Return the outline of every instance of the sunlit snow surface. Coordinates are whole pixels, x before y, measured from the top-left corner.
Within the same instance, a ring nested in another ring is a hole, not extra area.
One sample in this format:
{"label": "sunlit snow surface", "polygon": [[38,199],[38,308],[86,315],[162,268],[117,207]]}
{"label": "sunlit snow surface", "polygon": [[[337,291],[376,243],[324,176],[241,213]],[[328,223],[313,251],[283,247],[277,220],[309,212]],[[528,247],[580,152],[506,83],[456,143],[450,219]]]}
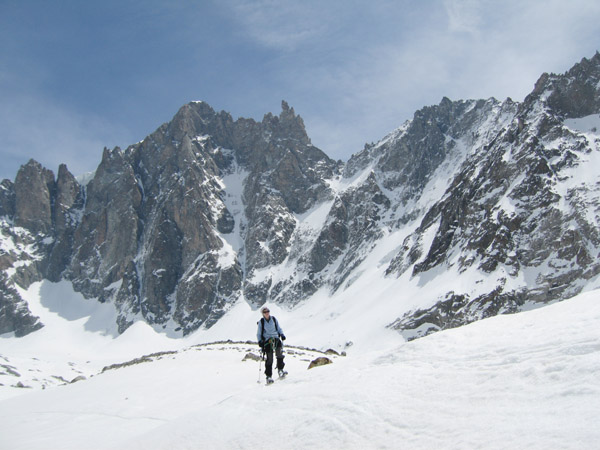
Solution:
{"label": "sunlit snow surface", "polygon": [[[73,310],[74,294],[66,284],[58,284],[38,283],[23,295],[47,327],[20,340],[6,335],[0,338],[0,365],[12,365],[22,376],[6,374],[0,378],[0,449],[195,449],[316,448],[595,448],[600,439],[597,423],[600,402],[600,291],[590,291],[570,300],[515,315],[498,316],[407,343],[387,329],[359,331],[361,312],[366,324],[374,321],[367,308],[355,306],[346,298],[348,313],[335,317],[309,305],[295,313],[271,307],[286,332],[289,346],[341,341],[354,335],[355,344],[346,348],[347,356],[333,357],[334,363],[307,371],[309,360],[319,354],[287,348],[288,378],[266,387],[257,361],[241,361],[246,353],[257,349],[251,344],[195,345],[224,337],[253,339],[258,316],[241,302],[211,330],[199,332],[186,339],[172,340],[158,334],[141,322],[117,338],[101,325],[111,313],[109,306],[92,304]],[[100,373],[103,366],[166,350],[174,351],[145,362]],[[59,375],[68,380],[79,371],[88,379],[72,384],[33,382]],[[20,380],[33,389],[10,388]]]}

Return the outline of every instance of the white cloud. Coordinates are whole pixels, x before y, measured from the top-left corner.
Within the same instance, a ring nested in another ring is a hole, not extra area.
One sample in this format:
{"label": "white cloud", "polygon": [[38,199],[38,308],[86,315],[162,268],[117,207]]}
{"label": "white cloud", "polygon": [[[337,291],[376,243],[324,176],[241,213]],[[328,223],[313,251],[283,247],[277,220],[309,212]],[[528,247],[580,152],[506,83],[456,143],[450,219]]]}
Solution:
{"label": "white cloud", "polygon": [[291,51],[308,42],[314,41],[327,33],[332,4],[327,2],[304,2],[280,0],[262,0],[258,1],[246,0],[229,0],[225,3],[233,13],[236,19],[242,26],[244,34],[264,46],[282,50]]}
{"label": "white cloud", "polygon": [[444,0],[443,4],[446,10],[448,17],[448,27],[450,32],[462,32],[475,34],[479,31],[481,24],[481,2],[477,0]]}

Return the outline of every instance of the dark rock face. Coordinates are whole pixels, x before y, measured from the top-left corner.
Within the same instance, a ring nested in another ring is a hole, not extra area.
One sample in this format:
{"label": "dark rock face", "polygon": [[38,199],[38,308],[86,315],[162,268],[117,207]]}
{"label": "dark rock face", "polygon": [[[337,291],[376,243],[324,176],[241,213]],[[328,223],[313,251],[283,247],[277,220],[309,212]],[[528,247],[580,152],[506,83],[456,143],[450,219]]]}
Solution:
{"label": "dark rock face", "polygon": [[[505,126],[493,128],[494,138],[472,151],[456,172],[444,196],[427,211],[417,229],[407,240],[388,268],[388,273],[400,275],[411,269],[414,278],[435,268],[455,268],[461,274],[474,268],[481,274],[497,275],[498,279],[495,289],[477,295],[467,292],[455,292],[425,310],[417,310],[396,321],[393,326],[412,338],[432,331],[458,325],[499,313],[515,312],[526,302],[546,302],[567,298],[579,292],[588,280],[600,273],[597,257],[600,253],[600,234],[594,218],[600,213],[597,197],[597,188],[592,184],[577,181],[577,172],[585,169],[585,163],[591,153],[598,151],[597,142],[591,141],[589,136],[567,128],[563,123],[565,118],[600,112],[600,105],[597,101],[600,75],[600,57],[598,53],[591,61],[585,60],[563,76],[542,76],[533,93],[509,115]],[[424,246],[424,235],[433,230],[434,236],[429,246]],[[585,102],[579,102],[583,94]]]}
{"label": "dark rock face", "polygon": [[600,94],[598,90],[598,84],[600,80],[598,69],[600,62],[600,53],[597,52],[590,60],[585,58],[571,69],[564,75],[555,75],[543,74],[537,82],[534,90],[525,102],[530,104],[541,98],[545,92],[549,94],[546,100],[547,105],[553,112],[563,118],[578,118],[597,113],[600,109]]}
{"label": "dark rock face", "polygon": [[52,281],[59,281],[63,272],[68,266],[71,260],[74,241],[74,232],[80,220],[80,215],[84,205],[84,191],[75,178],[68,170],[65,164],[59,166],[59,170],[55,190],[56,194],[53,203],[53,229],[55,237],[55,243],[50,252],[45,276]]}
{"label": "dark rock face", "polygon": [[42,234],[47,235],[52,232],[52,199],[55,194],[55,189],[54,176],[52,172],[44,168],[37,161],[31,160],[22,167],[17,174],[14,185],[15,197],[15,225],[29,230],[35,234]]}
{"label": "dark rock face", "polygon": [[393,234],[401,237],[376,264],[386,268],[387,275],[430,286],[439,274],[452,273],[460,280],[449,292],[430,289],[418,308],[396,319],[391,326],[411,338],[496,314],[517,311],[526,304],[563,299],[576,293],[599,273],[600,231],[597,225],[600,209],[597,186],[577,176],[599,150],[600,137],[569,127],[566,120],[600,113],[600,53],[562,75],[543,75],[524,102],[485,100],[453,101],[446,99],[416,112],[414,118],[375,144],[368,145],[342,166],[312,145],[300,116],[284,101],[280,115],[266,114],[261,122],[215,111],[204,102],[188,103],[146,139],[125,149],[106,150],[92,180],[82,187],[63,164],[56,176],[33,160],[22,167],[13,183],[5,179],[0,185],[0,273],[4,276],[0,290],[0,332],[26,333],[41,326],[12,287],[16,284],[25,287],[37,280],[70,280],[77,292],[117,306],[119,331],[142,319],[158,328],[187,334],[201,327],[210,327],[241,297],[255,308],[267,301],[296,305],[323,287],[334,293],[352,284]]}
{"label": "dark rock face", "polygon": [[136,209],[140,206],[141,194],[131,166],[127,162],[121,150],[117,148],[113,151],[105,150],[100,164],[94,177],[87,186],[85,210],[74,234],[75,249],[71,263],[64,276],[73,281],[74,288],[88,296],[104,299],[103,288],[121,279],[128,264],[136,255],[139,227]]}
{"label": "dark rock face", "polygon": [[[314,284],[318,287],[325,283],[330,283],[335,291],[339,287],[368,254],[375,242],[382,237],[383,232],[380,225],[391,205],[390,201],[382,191],[377,182],[375,176],[372,171],[363,184],[357,187],[348,189],[336,198],[330,211],[326,223],[318,237],[308,256],[310,272]],[[333,274],[323,277],[322,273],[326,267],[335,263],[339,257],[340,261]]]}
{"label": "dark rock face", "polygon": [[5,275],[0,272],[0,334],[14,332],[15,336],[21,337],[39,329],[43,326],[37,317],[33,316],[29,311],[26,302],[22,300],[17,291],[8,283]]}
{"label": "dark rock face", "polygon": [[525,290],[510,292],[502,292],[504,287],[500,286],[488,293],[472,298],[467,294],[456,294],[452,291],[447,293],[444,299],[440,300],[429,308],[408,312],[402,317],[393,322],[390,327],[401,331],[407,340],[412,340],[444,329],[458,327],[471,322],[504,313],[517,313],[528,299],[530,294]]}
{"label": "dark rock face", "polygon": [[15,212],[15,197],[14,184],[10,180],[4,179],[0,184],[0,217],[13,217]]}
{"label": "dark rock face", "polygon": [[0,308],[3,314],[1,333],[14,332],[18,337],[44,326],[29,311],[25,302],[13,287],[15,283],[26,288],[33,282],[46,278],[55,281],[59,280],[62,272],[70,262],[73,231],[78,222],[78,213],[83,205],[83,198],[80,186],[64,165],[60,166],[58,179],[55,180],[53,172],[46,169],[32,159],[18,171],[14,184],[7,180],[2,181],[0,192],[0,227],[2,243],[0,250],[0,267],[2,279]]}
{"label": "dark rock face", "polygon": [[[261,123],[246,119],[233,120],[226,112],[217,113],[205,103],[195,102],[181,108],[170,123],[163,125],[143,141],[126,149],[104,150],[101,163],[88,185],[82,188],[64,166],[60,166],[58,178],[32,160],[20,170],[14,185],[7,180],[2,184],[0,206],[7,217],[39,238],[34,244],[38,252],[29,275],[18,269],[13,280],[23,285],[44,278],[56,281],[65,278],[72,281],[74,288],[87,296],[114,302],[119,312],[118,323],[123,332],[133,321],[141,319],[159,327],[175,327],[186,334],[202,326],[210,327],[245,291],[248,301],[261,305],[270,295],[264,290],[265,282],[252,281],[255,271],[283,262],[288,255],[290,240],[296,226],[295,212],[301,214],[330,193],[326,180],[338,171],[338,165],[310,143],[301,118],[283,101],[280,116],[267,114]],[[244,177],[242,188],[237,194],[235,217],[226,204],[230,196],[222,179],[238,172]],[[237,253],[226,239],[233,234],[243,242]],[[12,267],[15,257],[4,260],[6,268]]]}

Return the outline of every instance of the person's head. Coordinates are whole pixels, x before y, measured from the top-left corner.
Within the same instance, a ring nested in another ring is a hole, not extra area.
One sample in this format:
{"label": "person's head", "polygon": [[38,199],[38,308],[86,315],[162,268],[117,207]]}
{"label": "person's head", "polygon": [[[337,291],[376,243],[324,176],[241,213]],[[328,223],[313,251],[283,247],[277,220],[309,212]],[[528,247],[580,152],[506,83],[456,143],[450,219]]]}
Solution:
{"label": "person's head", "polygon": [[265,306],[266,307],[263,307],[261,311],[264,318],[269,318],[270,314],[270,312],[269,308]]}

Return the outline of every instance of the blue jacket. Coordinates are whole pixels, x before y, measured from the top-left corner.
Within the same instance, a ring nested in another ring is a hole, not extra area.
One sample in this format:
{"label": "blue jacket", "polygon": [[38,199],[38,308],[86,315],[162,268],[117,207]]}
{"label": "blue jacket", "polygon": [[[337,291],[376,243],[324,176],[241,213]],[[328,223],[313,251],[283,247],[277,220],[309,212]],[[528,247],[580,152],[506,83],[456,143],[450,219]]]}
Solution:
{"label": "blue jacket", "polygon": [[[278,338],[284,334],[282,329],[277,321],[272,315],[269,320],[263,320],[264,318],[258,321],[257,340],[259,343],[264,336],[265,341],[271,338]],[[262,325],[264,321],[264,332],[263,334]]]}

